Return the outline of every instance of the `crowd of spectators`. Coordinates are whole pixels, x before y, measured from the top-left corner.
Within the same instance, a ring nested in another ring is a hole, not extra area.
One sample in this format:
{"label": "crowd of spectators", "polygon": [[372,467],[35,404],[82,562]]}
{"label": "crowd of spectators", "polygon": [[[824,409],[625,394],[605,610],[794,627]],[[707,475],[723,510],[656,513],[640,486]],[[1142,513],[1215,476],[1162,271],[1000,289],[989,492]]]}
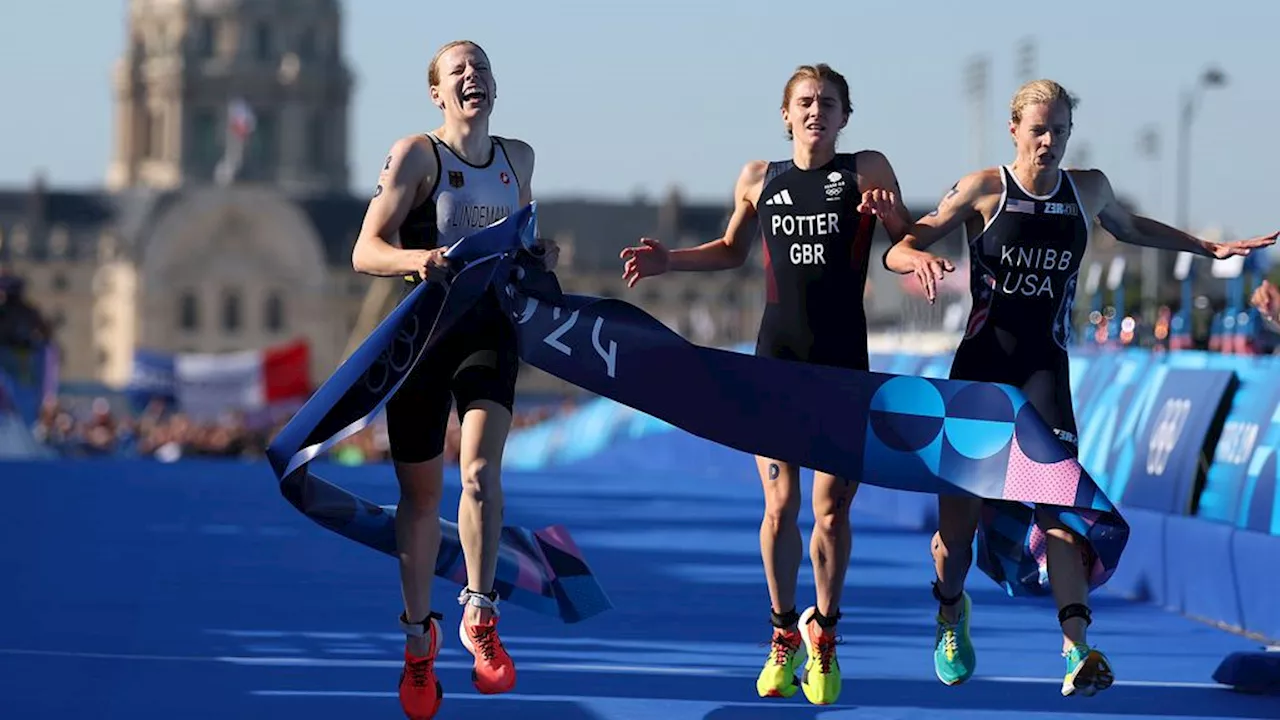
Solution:
{"label": "crowd of spectators", "polygon": [[186,457],[228,457],[261,456],[267,440],[265,432],[251,430],[240,415],[229,415],[216,422],[196,422],[180,413],[171,412],[163,402],[152,402],[140,413],[132,413],[99,396],[86,403],[75,398],[51,399],[43,404],[33,430],[36,439],[65,457],[120,456],[175,460]]}
{"label": "crowd of spectators", "polygon": [[[242,414],[232,413],[212,421],[198,421],[173,410],[161,401],[153,401],[136,414],[101,396],[87,401],[65,398],[45,401],[32,431],[37,440],[64,457],[86,457],[105,456],[150,458],[170,462],[185,458],[233,458],[256,459],[263,457],[267,445],[283,423],[252,422]],[[357,464],[389,461],[384,415],[380,415],[371,425],[338,443],[330,452],[330,458],[337,462]],[[513,419],[513,428],[523,428],[544,420],[558,408],[553,405],[539,405],[524,409],[518,408]],[[451,413],[445,451],[445,463],[456,464],[458,460],[460,429],[455,415]]]}

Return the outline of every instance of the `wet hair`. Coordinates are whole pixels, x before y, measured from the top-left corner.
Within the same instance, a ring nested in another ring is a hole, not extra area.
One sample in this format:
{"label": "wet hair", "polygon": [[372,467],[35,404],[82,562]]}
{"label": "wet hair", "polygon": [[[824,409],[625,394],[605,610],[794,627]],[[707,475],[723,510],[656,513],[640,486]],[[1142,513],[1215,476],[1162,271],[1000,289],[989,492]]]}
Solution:
{"label": "wet hair", "polygon": [[428,78],[429,86],[433,87],[439,85],[440,79],[439,60],[445,53],[454,48],[460,46],[469,46],[474,48],[487,57],[487,53],[476,42],[468,40],[456,40],[445,44],[437,51],[431,60],[428,67]]}
{"label": "wet hair", "polygon": [[1011,121],[1016,125],[1020,123],[1025,108],[1032,105],[1062,102],[1066,104],[1069,114],[1073,118],[1073,112],[1079,100],[1070,94],[1063,86],[1053,80],[1043,79],[1026,82],[1014,95],[1010,105]]}
{"label": "wet hair", "polygon": [[[852,109],[848,82],[845,77],[825,63],[814,65],[802,65],[796,69],[785,85],[781,107],[784,111],[788,106],[795,86],[805,80],[812,80],[835,86],[845,114],[851,113]],[[787,131],[788,138],[792,139],[792,132],[788,126]]]}

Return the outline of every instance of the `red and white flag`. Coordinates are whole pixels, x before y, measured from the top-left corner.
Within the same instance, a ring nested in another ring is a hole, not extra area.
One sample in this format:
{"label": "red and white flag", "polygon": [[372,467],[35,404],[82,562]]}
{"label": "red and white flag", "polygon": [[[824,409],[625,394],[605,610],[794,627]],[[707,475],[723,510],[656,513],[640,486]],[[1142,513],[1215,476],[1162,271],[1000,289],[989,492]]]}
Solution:
{"label": "red and white flag", "polygon": [[275,404],[307,398],[311,390],[309,371],[309,348],[305,340],[261,350],[222,354],[180,354],[175,357],[176,400],[183,412],[198,417],[214,417],[223,413],[236,411],[250,413],[263,410]]}

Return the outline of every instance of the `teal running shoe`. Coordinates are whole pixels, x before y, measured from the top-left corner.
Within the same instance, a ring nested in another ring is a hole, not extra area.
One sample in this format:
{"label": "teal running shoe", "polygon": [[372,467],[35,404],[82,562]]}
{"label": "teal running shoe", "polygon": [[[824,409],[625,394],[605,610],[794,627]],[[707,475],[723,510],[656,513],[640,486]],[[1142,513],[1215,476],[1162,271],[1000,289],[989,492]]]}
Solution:
{"label": "teal running shoe", "polygon": [[1114,683],[1115,677],[1108,660],[1101,652],[1083,644],[1077,644],[1062,654],[1066,660],[1067,670],[1061,690],[1063,697],[1078,694],[1089,697],[1108,688]]}
{"label": "teal running shoe", "polygon": [[957,622],[953,624],[946,621],[940,611],[936,617],[936,629],[934,659],[935,673],[940,681],[949,686],[961,684],[971,677],[976,667],[976,655],[970,636],[971,600],[966,591],[962,596]]}

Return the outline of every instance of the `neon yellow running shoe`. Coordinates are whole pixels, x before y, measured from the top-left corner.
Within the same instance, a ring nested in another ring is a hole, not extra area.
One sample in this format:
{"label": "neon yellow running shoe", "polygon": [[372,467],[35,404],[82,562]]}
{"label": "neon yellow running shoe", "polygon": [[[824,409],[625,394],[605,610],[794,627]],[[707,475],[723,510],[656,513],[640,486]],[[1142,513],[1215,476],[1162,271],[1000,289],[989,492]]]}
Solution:
{"label": "neon yellow running shoe", "polygon": [[800,663],[799,651],[802,641],[800,632],[775,627],[770,645],[770,655],[757,680],[757,691],[760,697],[774,697],[789,698],[793,696],[799,687],[797,673]]}
{"label": "neon yellow running shoe", "polygon": [[1107,658],[1099,651],[1083,644],[1077,644],[1063,654],[1067,665],[1067,670],[1061,690],[1063,697],[1078,694],[1089,697],[1110,687],[1115,682],[1114,674]]}
{"label": "neon yellow running shoe", "polygon": [[806,650],[807,658],[801,678],[801,686],[807,699],[814,705],[827,705],[837,701],[841,688],[841,677],[839,665],[835,650],[837,639],[833,631],[821,628],[813,619],[817,608],[811,606],[801,614],[799,622],[800,632]]}
{"label": "neon yellow running shoe", "polygon": [[939,680],[947,685],[957,685],[964,682],[971,677],[976,667],[976,653],[970,637],[971,598],[963,592],[957,622],[953,624],[946,621],[940,611],[936,617],[936,628],[934,658],[935,673]]}

